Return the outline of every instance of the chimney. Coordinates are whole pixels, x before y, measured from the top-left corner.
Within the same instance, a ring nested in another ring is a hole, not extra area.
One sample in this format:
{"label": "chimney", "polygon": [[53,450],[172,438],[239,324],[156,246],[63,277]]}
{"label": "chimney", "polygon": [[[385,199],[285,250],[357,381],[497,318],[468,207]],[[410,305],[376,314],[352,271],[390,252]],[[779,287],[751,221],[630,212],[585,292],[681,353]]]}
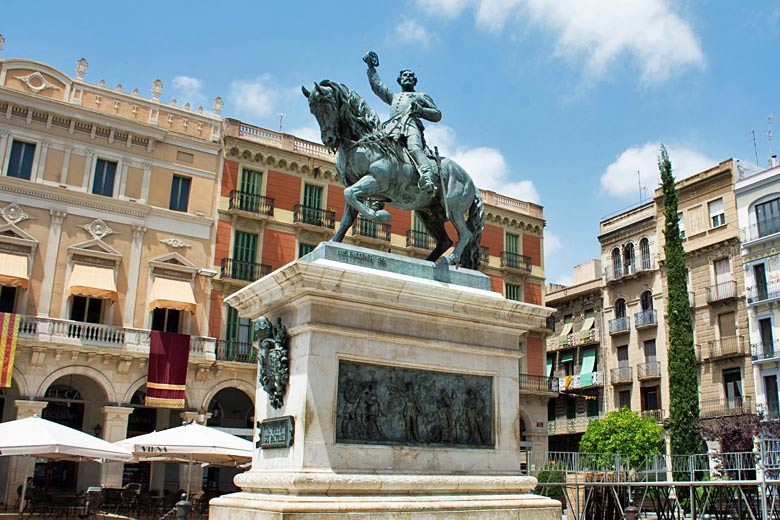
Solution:
{"label": "chimney", "polygon": [[769,161],[769,167],[772,168],[778,166],[778,159],[776,154],[772,154]]}

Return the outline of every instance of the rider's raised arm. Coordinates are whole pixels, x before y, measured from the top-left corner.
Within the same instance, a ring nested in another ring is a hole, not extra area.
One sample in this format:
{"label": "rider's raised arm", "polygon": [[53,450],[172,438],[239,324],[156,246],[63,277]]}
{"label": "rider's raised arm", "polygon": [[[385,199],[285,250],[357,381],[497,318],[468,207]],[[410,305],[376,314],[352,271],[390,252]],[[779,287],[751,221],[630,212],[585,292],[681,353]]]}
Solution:
{"label": "rider's raised arm", "polygon": [[442,119],[442,114],[430,96],[423,94],[418,98],[418,102],[422,105],[420,112],[420,117],[431,122],[438,122]]}
{"label": "rider's raised arm", "polygon": [[386,86],[379,76],[375,68],[369,66],[367,71],[369,82],[373,92],[388,105],[392,104],[393,93],[391,89]]}

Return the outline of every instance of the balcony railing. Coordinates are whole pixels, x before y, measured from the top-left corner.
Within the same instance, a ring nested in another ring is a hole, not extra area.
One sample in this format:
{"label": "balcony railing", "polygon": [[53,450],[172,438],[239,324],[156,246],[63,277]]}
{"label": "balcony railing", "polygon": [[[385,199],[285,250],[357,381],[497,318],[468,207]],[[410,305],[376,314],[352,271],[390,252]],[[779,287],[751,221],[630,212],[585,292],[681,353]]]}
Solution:
{"label": "balcony railing", "polygon": [[259,215],[274,216],[274,205],[275,203],[273,198],[236,190],[230,191],[229,209],[243,211]]}
{"label": "balcony railing", "polygon": [[660,378],[661,376],[661,363],[657,361],[650,361],[637,365],[637,377],[640,381],[644,380]]}
{"label": "balcony railing", "polygon": [[530,257],[506,251],[502,251],[500,255],[501,267],[504,268],[514,269],[531,272],[532,268],[531,259]]}
{"label": "balcony railing", "polygon": [[776,282],[771,282],[767,284],[746,288],[746,296],[748,304],[755,304],[760,302],[764,302],[772,300],[780,299],[780,283]]}
{"label": "balcony railing", "polygon": [[368,238],[386,242],[390,242],[391,236],[391,225],[372,221],[359,216],[352,227],[352,236]]}
{"label": "balcony railing", "polygon": [[[139,329],[117,326],[41,317],[22,316],[20,324],[19,338],[23,340],[33,340],[37,342],[49,342],[68,345],[87,346],[122,350],[148,352],[150,347],[151,330]],[[216,342],[214,338],[195,336],[190,336],[190,356],[214,359],[215,354]]]}
{"label": "balcony railing", "polygon": [[761,342],[751,345],[751,353],[753,360],[759,361],[775,359],[776,358],[780,358],[780,345],[776,339],[774,342]]}
{"label": "balcony railing", "polygon": [[640,413],[643,418],[651,418],[657,423],[663,423],[663,410],[659,409],[654,409],[652,410],[642,410]]}
{"label": "balcony railing", "polygon": [[732,336],[710,341],[708,341],[706,349],[700,349],[700,361],[713,360],[746,355],[748,354],[747,342],[743,336]]}
{"label": "balcony railing", "polygon": [[573,346],[580,346],[600,342],[600,333],[599,329],[594,327],[588,330],[576,332],[571,335],[572,337],[569,343]]}
{"label": "balcony railing", "polygon": [[609,333],[612,335],[621,333],[628,332],[630,328],[630,319],[627,317],[620,317],[613,319],[609,320]]}
{"label": "balcony railing", "polygon": [[270,265],[251,262],[247,262],[228,258],[221,259],[221,271],[220,275],[222,279],[230,279],[248,281],[255,281],[270,273],[272,269]]}
{"label": "balcony railing", "polygon": [[521,392],[536,393],[558,393],[559,385],[558,378],[527,374],[519,374],[519,387]]}
{"label": "balcony railing", "polygon": [[256,349],[249,343],[236,340],[219,340],[217,343],[216,360],[239,362],[246,363],[252,363],[256,362]]}
{"label": "balcony railing", "polygon": [[652,260],[648,258],[646,258],[636,264],[631,264],[618,267],[611,266],[604,269],[605,278],[608,283],[620,280],[620,279],[642,273],[646,271],[654,270],[654,266]]}
{"label": "balcony railing", "polygon": [[592,377],[591,384],[585,384],[583,387],[581,375],[577,375],[561,377],[559,379],[559,389],[564,391],[591,387],[596,386],[603,386],[604,382],[604,378],[602,372],[592,372]]}
{"label": "balcony railing", "polygon": [[634,380],[633,379],[632,368],[627,366],[625,367],[620,367],[611,369],[611,377],[610,377],[612,385],[630,383]]}
{"label": "balcony railing", "polygon": [[709,399],[705,402],[701,403],[700,417],[704,418],[713,418],[752,414],[753,413],[752,402],[752,397],[737,397],[721,399]]}
{"label": "balcony railing", "polygon": [[770,236],[775,234],[780,233],[780,218],[777,217],[760,221],[757,223],[741,229],[740,232],[742,242],[747,242]]}
{"label": "balcony railing", "polygon": [[729,299],[737,298],[737,288],[736,281],[726,281],[707,288],[707,303],[712,303]]}
{"label": "balcony railing", "polygon": [[293,207],[294,214],[293,219],[294,224],[298,223],[330,229],[334,229],[335,225],[335,212],[333,211],[298,204]]}
{"label": "balcony railing", "polygon": [[598,416],[582,416],[570,419],[566,418],[556,418],[558,419],[548,421],[548,434],[552,435],[557,434],[564,434],[581,433],[585,431],[590,423],[604,418],[605,417],[600,415]]}
{"label": "balcony railing", "polygon": [[653,308],[648,310],[642,311],[634,314],[635,328],[640,329],[657,325],[657,313]]}
{"label": "balcony railing", "polygon": [[426,232],[424,231],[408,230],[406,233],[406,247],[419,249],[430,250],[434,249],[435,245],[435,239]]}

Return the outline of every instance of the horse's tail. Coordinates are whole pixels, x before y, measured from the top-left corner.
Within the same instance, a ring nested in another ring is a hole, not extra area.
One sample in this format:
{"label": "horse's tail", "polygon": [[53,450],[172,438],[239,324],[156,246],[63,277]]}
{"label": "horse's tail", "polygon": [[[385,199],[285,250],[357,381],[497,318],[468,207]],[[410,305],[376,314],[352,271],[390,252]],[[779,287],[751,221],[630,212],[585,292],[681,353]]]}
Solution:
{"label": "horse's tail", "polygon": [[484,225],[485,213],[481,192],[478,188],[469,210],[467,225],[473,233],[473,235],[466,246],[461,256],[461,265],[465,268],[473,269],[475,270],[479,269],[481,258],[481,250],[480,243]]}

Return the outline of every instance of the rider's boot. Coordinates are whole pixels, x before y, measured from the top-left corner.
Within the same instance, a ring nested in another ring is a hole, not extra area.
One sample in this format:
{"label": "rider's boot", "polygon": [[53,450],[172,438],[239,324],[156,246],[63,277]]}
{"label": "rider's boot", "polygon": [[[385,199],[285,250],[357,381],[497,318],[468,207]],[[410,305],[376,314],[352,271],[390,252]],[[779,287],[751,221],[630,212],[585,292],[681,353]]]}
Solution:
{"label": "rider's boot", "polygon": [[433,193],[436,191],[437,187],[434,181],[434,173],[433,168],[429,159],[422,150],[415,150],[412,154],[417,164],[420,177],[418,182],[418,186],[420,189],[429,193]]}

